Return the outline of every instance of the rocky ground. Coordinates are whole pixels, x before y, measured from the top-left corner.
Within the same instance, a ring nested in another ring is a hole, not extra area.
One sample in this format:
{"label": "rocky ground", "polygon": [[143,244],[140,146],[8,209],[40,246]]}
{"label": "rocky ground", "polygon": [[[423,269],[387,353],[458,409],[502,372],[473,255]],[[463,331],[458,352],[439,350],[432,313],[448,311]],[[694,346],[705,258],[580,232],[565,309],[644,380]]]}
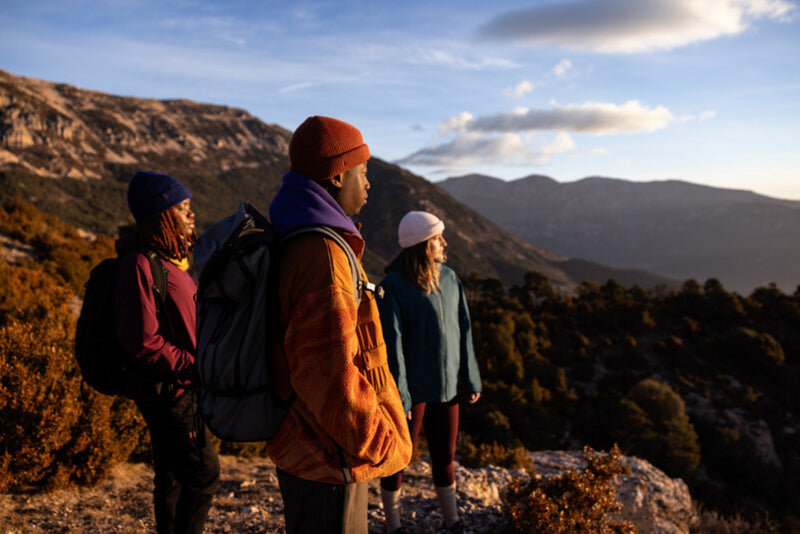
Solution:
{"label": "rocky ground", "polygon": [[[129,533],[152,532],[154,528],[151,499],[152,471],[148,464],[126,463],[117,467],[110,478],[94,488],[65,490],[49,494],[0,494],[0,534],[71,533]],[[206,533],[285,533],[282,512],[282,503],[274,466],[268,459],[221,456],[221,486],[208,519]],[[620,518],[632,521],[640,534],[688,534],[696,516],[687,486],[682,480],[670,478],[647,462],[633,457],[623,457],[621,461],[631,469],[631,474],[617,478],[617,499],[623,504]],[[469,533],[496,533],[502,526],[502,491],[513,476],[524,476],[522,472],[493,467],[466,469],[456,464],[459,511]],[[433,488],[429,459],[425,457],[405,470],[402,501],[404,525],[411,534],[442,533],[443,523]],[[543,477],[556,476],[570,469],[581,470],[583,463],[580,451],[541,451],[531,454],[536,469]],[[383,534],[384,528],[378,481],[372,481],[370,485],[369,508],[370,534]]]}
{"label": "rocky ground", "polygon": [[[0,534],[52,533],[134,533],[154,531],[151,497],[152,471],[149,465],[125,463],[116,468],[112,477],[94,488],[66,490],[44,495],[0,494]],[[282,512],[282,502],[273,464],[268,459],[221,456],[221,486],[208,519],[206,533],[285,533]],[[470,471],[459,467],[457,475],[459,482],[459,507],[469,530],[478,533],[496,531],[500,517],[499,488],[510,475],[506,470],[494,468]],[[402,500],[406,525],[410,533],[433,533],[441,531],[442,519],[432,486],[430,464],[425,459],[405,471],[404,496]],[[377,480],[370,483],[369,509],[370,534],[384,533],[383,515]]]}

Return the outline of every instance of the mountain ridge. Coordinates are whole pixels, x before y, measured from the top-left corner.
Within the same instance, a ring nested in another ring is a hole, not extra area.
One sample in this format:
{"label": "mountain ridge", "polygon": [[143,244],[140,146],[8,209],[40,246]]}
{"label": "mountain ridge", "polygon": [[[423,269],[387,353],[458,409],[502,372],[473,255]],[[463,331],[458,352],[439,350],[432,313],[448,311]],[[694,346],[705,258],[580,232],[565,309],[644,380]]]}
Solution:
{"label": "mountain ridge", "polygon": [[[160,100],[117,96],[58,83],[20,77],[0,70],[0,202],[19,197],[83,229],[112,235],[131,222],[125,202],[126,183],[137,169],[154,169],[171,174],[190,187],[200,229],[234,211],[240,200],[247,200],[265,214],[288,166],[288,145],[291,132],[279,126],[267,124],[240,109],[182,99]],[[374,156],[370,161],[371,199],[358,218],[368,245],[364,262],[370,276],[380,277],[386,264],[399,252],[395,232],[397,222],[409,209],[426,209],[442,217],[447,223],[450,262],[459,272],[502,279],[507,284],[520,283],[526,271],[539,270],[566,292],[581,283],[564,269],[571,261],[508,233],[454,199],[437,185]],[[638,273],[628,279],[628,271],[618,271],[621,283],[642,283],[648,287],[675,282],[654,273]],[[604,267],[597,274],[603,277],[618,272]]]}
{"label": "mountain ridge", "polygon": [[593,176],[574,182],[560,183],[539,174],[507,182],[483,175],[466,175],[437,182],[440,187],[517,236],[568,258],[576,257],[619,268],[626,267],[657,272],[679,279],[699,279],[718,278],[727,286],[744,293],[773,282],[785,290],[793,290],[800,280],[792,269],[800,259],[800,202],[769,197],[744,190],[724,189],[677,180],[640,182]]}

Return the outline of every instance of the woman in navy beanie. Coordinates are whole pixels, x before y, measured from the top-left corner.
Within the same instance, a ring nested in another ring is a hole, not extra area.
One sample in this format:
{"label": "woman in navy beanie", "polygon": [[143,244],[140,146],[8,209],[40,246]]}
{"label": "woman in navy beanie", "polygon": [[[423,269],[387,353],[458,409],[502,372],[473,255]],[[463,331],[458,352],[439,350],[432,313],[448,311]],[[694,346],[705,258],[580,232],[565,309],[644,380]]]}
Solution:
{"label": "woman in navy beanie", "polygon": [[[137,172],[129,183],[127,197],[130,210],[136,222],[134,232],[116,242],[120,257],[115,296],[116,327],[118,339],[130,358],[132,374],[148,378],[132,385],[134,399],[148,426],[151,440],[154,472],[154,507],[157,533],[201,533],[218,485],[219,467],[217,455],[207,430],[196,423],[197,407],[190,390],[196,355],[195,306],[196,283],[188,271],[190,254],[196,237],[189,190],[172,176],[153,172]],[[156,295],[159,290],[151,265],[156,265],[166,276],[166,295]]]}

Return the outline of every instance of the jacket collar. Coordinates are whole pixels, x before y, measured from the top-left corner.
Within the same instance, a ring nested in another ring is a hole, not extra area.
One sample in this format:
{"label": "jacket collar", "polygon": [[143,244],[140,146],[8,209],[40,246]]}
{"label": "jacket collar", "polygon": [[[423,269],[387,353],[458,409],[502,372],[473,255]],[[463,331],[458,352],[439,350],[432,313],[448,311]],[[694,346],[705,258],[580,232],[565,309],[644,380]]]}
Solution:
{"label": "jacket collar", "polygon": [[328,226],[342,233],[359,257],[363,254],[364,246],[364,240],[352,219],[346,215],[336,200],[318,183],[304,176],[290,171],[284,175],[282,185],[272,202],[269,210],[271,222],[278,238],[282,237],[297,229],[305,226],[320,225]]}

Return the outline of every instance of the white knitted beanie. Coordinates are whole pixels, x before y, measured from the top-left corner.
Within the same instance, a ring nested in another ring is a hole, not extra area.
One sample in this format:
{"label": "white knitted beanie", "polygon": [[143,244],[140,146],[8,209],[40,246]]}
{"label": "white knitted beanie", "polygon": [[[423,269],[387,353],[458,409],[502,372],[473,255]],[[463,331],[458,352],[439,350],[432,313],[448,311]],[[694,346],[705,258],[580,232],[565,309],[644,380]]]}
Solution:
{"label": "white knitted beanie", "polygon": [[436,235],[442,233],[444,229],[444,222],[434,215],[427,212],[417,211],[411,211],[404,216],[399,223],[398,232],[398,237],[399,243],[402,248],[408,248],[427,240]]}

